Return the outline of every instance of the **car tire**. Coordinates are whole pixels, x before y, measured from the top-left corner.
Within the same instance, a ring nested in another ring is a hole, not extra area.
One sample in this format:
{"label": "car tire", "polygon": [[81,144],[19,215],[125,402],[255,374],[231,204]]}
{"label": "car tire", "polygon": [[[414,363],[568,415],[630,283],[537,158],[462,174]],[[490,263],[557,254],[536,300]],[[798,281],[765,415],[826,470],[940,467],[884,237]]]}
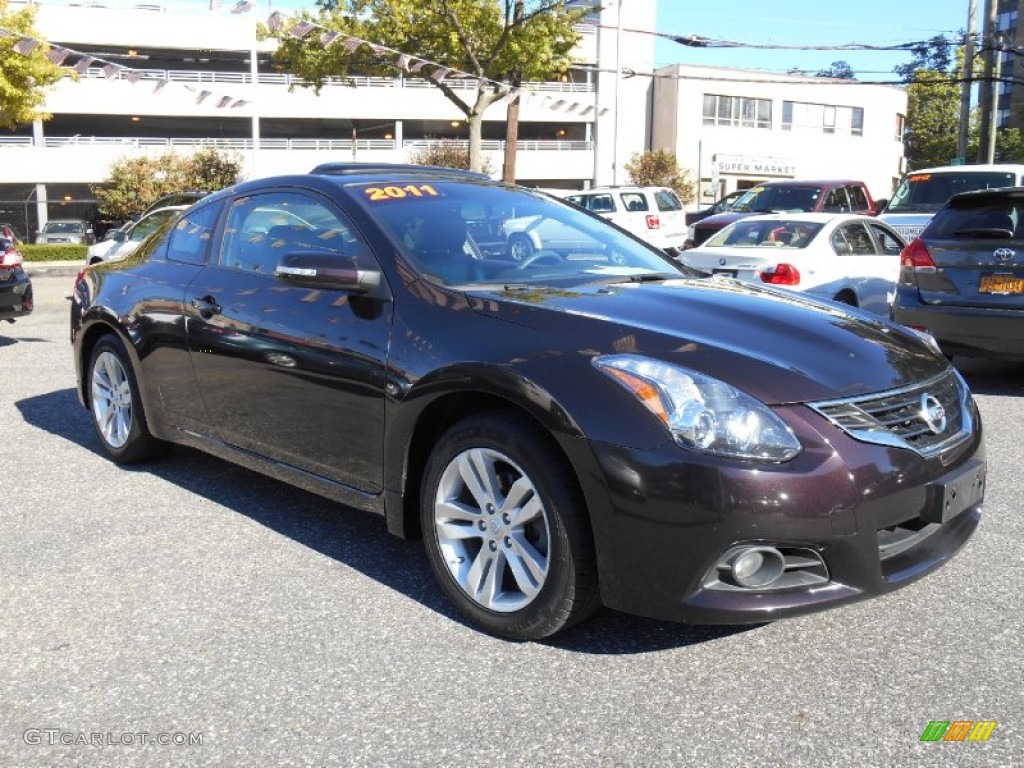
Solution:
{"label": "car tire", "polygon": [[142,405],[137,379],[125,346],[118,337],[108,333],[97,342],[90,355],[87,373],[87,384],[89,388],[89,403],[93,425],[106,453],[117,463],[130,464],[145,462],[156,458],[167,450],[168,444],[153,437],[149,431]]}
{"label": "car tire", "polygon": [[510,410],[468,416],[447,430],[436,445],[427,462],[420,500],[422,530],[428,560],[443,590],[464,616],[488,633],[515,641],[536,640],[553,634],[587,617],[600,606],[593,539],[583,498],[571,468],[545,431],[526,417]]}
{"label": "car tire", "polygon": [[536,249],[532,241],[529,236],[521,233],[514,233],[509,238],[509,254],[512,260],[518,262],[524,261],[534,254]]}

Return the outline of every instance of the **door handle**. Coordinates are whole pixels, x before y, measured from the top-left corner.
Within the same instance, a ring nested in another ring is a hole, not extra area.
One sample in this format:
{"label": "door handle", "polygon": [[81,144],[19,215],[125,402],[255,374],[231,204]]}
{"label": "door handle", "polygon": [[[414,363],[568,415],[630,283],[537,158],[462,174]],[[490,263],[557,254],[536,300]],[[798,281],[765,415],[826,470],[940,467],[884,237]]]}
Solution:
{"label": "door handle", "polygon": [[213,296],[205,296],[201,298],[193,298],[191,301],[192,306],[198,311],[201,317],[207,319],[221,313],[222,309]]}

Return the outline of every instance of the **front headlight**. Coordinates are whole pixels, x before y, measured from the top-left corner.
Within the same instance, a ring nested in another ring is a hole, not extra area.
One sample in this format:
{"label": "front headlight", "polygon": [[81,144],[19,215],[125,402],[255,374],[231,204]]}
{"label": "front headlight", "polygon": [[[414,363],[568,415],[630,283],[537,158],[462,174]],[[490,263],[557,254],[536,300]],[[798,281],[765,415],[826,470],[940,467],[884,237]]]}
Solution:
{"label": "front headlight", "polygon": [[627,388],[653,413],[663,422],[676,442],[687,449],[737,458],[783,462],[794,458],[801,450],[801,445],[791,429],[767,406],[743,392],[721,381],[685,368],[650,358],[629,354],[599,357],[592,360],[595,366]]}

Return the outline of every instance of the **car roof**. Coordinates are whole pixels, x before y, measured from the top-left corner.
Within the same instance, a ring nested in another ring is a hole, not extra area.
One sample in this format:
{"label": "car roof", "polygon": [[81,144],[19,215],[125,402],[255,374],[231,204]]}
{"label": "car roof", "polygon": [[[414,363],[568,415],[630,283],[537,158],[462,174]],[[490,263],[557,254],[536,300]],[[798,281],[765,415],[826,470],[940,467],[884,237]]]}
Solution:
{"label": "car roof", "polygon": [[1013,171],[1019,173],[1024,173],[1024,164],[972,164],[970,165],[954,165],[917,169],[907,172],[905,176],[912,176],[922,174],[952,172],[1001,172]]}
{"label": "car roof", "polygon": [[863,184],[863,181],[852,179],[778,179],[758,183],[754,187],[778,187],[801,186],[832,186],[854,184]]}
{"label": "car roof", "polygon": [[654,190],[660,190],[671,189],[668,187],[657,185],[611,185],[609,186],[592,187],[587,189],[570,192],[569,194],[573,195],[616,192],[627,192],[634,191],[638,192]]}
{"label": "car roof", "polygon": [[203,199],[213,201],[232,194],[243,194],[279,186],[296,186],[309,188],[329,193],[349,184],[379,182],[389,178],[404,179],[461,180],[476,182],[492,181],[488,175],[466,170],[414,164],[356,163],[337,162],[321,164],[305,174],[295,174],[267,177],[246,181],[218,191]]}
{"label": "car roof", "polygon": [[946,204],[953,205],[961,203],[984,203],[990,201],[1024,198],[1024,187],[1019,186],[1015,187],[999,187],[963,192],[953,195]]}
{"label": "car roof", "polygon": [[873,216],[851,213],[796,212],[790,213],[780,212],[775,213],[747,215],[736,220],[737,222],[782,221],[827,224],[836,220],[849,221],[861,221],[878,223],[879,219]]}

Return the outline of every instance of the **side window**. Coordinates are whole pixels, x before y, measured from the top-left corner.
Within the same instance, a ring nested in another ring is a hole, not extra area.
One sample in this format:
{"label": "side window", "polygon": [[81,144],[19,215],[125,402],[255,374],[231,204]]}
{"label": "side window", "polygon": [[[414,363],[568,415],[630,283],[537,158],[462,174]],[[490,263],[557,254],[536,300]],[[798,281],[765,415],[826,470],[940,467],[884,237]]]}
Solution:
{"label": "side window", "polygon": [[[875,247],[868,232],[863,223],[854,222],[839,227],[833,237],[833,247],[839,255],[875,255]],[[839,242],[844,243],[846,247],[836,247]]]}
{"label": "side window", "polygon": [[649,210],[649,205],[644,195],[640,193],[621,193],[620,198],[626,211],[634,212],[641,212]]}
{"label": "side window", "polygon": [[849,211],[849,207],[845,192],[841,187],[830,191],[826,196],[821,211],[831,213],[840,213]]}
{"label": "side window", "polygon": [[221,266],[239,270],[273,276],[286,255],[297,252],[338,258],[339,265],[376,269],[378,265],[367,247],[355,233],[348,221],[321,200],[301,193],[281,191],[237,198],[231,203],[228,211],[219,258]]}
{"label": "side window", "polygon": [[847,188],[852,212],[868,211],[870,207],[867,196],[863,188],[855,185]]}
{"label": "side window", "polygon": [[672,190],[664,189],[655,192],[655,200],[659,211],[677,211],[682,210],[682,205],[675,193]]}
{"label": "side window", "polygon": [[611,194],[594,194],[586,197],[586,208],[592,212],[601,213],[606,213],[615,212],[616,208]]}
{"label": "side window", "polygon": [[868,225],[872,233],[879,244],[879,252],[889,255],[897,255],[901,253],[903,246],[901,242],[897,239],[895,235],[885,228],[874,223]]}
{"label": "side window", "polygon": [[181,218],[176,220],[170,235],[167,256],[168,260],[198,265],[205,264],[211,236],[223,203],[217,202],[188,210]]}

